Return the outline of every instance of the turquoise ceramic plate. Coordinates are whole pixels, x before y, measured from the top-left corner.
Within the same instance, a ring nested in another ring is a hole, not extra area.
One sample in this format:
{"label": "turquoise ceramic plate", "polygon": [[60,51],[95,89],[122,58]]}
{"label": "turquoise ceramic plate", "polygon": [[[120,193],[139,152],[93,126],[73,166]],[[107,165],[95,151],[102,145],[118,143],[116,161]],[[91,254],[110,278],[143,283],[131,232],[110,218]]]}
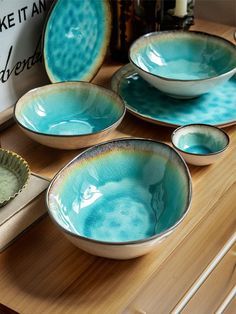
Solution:
{"label": "turquoise ceramic plate", "polygon": [[44,58],[46,70],[49,77],[52,82],[69,81],[89,81],[94,77],[101,65],[104,59],[109,41],[111,25],[110,8],[107,0],[91,0],[87,1],[75,0],[57,0],[49,16],[44,35]]}
{"label": "turquoise ceramic plate", "polygon": [[194,123],[200,123],[209,124],[221,127],[225,127],[231,125],[236,124],[236,95],[235,91],[236,87],[236,78],[234,77],[219,87],[215,88],[212,92],[193,99],[185,100],[180,100],[171,98],[159,91],[141,78],[132,67],[129,63],[117,71],[112,79],[112,89],[118,93],[124,100],[128,110],[135,115],[143,119],[156,124],[160,124],[174,127]]}

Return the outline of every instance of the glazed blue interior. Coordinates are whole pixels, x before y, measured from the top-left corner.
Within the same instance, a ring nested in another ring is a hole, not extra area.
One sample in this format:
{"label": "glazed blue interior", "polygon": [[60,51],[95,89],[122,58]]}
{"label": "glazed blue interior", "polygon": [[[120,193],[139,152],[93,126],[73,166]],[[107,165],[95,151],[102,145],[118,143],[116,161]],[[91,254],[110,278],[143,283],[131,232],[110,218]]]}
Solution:
{"label": "glazed blue interior", "polygon": [[106,50],[107,43],[109,39],[109,13],[106,1],[96,0],[83,1],[79,0],[58,0],[55,5],[47,23],[44,40],[44,56],[47,73],[52,82],[69,81],[89,81],[96,73],[103,60]]}
{"label": "glazed blue interior", "polygon": [[214,125],[220,125],[232,122],[236,120],[236,112],[235,108],[236,100],[236,77],[235,77],[214,89],[209,93],[203,95],[197,98],[184,100],[185,101],[169,97],[152,86],[140,77],[130,65],[123,67],[117,75],[117,88],[114,89],[124,100],[128,109],[142,117],[149,118],[152,122],[157,123],[161,122],[177,126],[195,123],[202,123]]}
{"label": "glazed blue interior", "polygon": [[216,153],[224,149],[228,144],[228,140],[224,133],[219,130],[205,126],[186,126],[186,127],[177,131],[177,135],[174,138],[174,143],[177,147],[183,151],[194,154],[201,154],[208,155],[206,154]]}
{"label": "glazed blue interior", "polygon": [[136,42],[131,48],[130,55],[131,59],[137,66],[146,71],[165,78],[183,80],[195,80],[215,77],[232,70],[236,67],[236,52],[234,46],[220,38],[205,34],[190,32],[165,32],[159,34],[143,37]]}
{"label": "glazed blue interior", "polygon": [[168,146],[142,140],[126,140],[105,144],[86,152],[75,160],[59,174],[49,190],[48,203],[50,212],[59,225],[65,229],[74,233],[91,239],[109,242],[124,242],[144,239],[164,231],[173,226],[183,215],[189,205],[190,193],[190,184],[185,165],[175,151]]}
{"label": "glazed blue interior", "polygon": [[24,102],[16,108],[16,117],[19,123],[28,129],[37,132],[50,135],[79,135],[95,133],[107,128],[113,124],[121,118],[124,109],[115,96],[108,91],[87,83],[70,83],[67,85],[62,83],[51,85],[34,90],[27,95]]}

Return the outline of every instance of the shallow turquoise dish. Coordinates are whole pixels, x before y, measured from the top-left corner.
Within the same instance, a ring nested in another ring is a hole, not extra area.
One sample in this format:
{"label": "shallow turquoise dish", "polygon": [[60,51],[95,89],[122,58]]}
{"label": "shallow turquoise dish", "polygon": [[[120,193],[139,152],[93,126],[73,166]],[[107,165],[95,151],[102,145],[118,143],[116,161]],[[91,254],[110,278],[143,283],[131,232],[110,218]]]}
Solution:
{"label": "shallow turquoise dish", "polygon": [[210,125],[202,124],[191,124],[180,127],[173,132],[172,137],[172,143],[174,147],[183,157],[187,163],[200,166],[203,166],[211,164],[223,157],[224,153],[228,147],[230,140],[228,135],[222,130],[216,127]]}
{"label": "shallow turquoise dish", "polygon": [[66,82],[48,85],[33,90],[25,94],[16,104],[14,115],[17,122],[24,132],[33,139],[45,145],[57,148],[66,149],[71,149],[93,145],[100,141],[120,123],[125,113],[125,107],[123,102],[119,96],[113,92],[99,86],[90,83],[82,82]]}
{"label": "shallow turquoise dish", "polygon": [[197,123],[210,124],[216,126],[225,127],[236,123],[236,77],[232,78],[221,86],[217,87],[211,92],[194,99],[182,100],[171,98],[156,89],[140,77],[130,64],[128,64],[117,71],[111,81],[112,89],[120,95],[125,102],[127,109],[133,114],[152,123],[165,125],[174,127],[188,124]]}
{"label": "shallow turquoise dish", "polygon": [[44,36],[44,60],[47,73],[51,82],[70,81],[90,81],[95,75],[103,62],[109,42],[110,37],[111,23],[110,8],[107,0],[91,0],[87,1],[75,0],[57,0],[50,13],[46,26]]}
{"label": "shallow turquoise dish", "polygon": [[200,32],[165,31],[147,34],[141,37],[132,44],[129,56],[132,64],[137,72],[146,80],[155,87],[171,96],[178,98],[192,98],[208,92],[217,86],[225,82],[236,73],[236,50],[234,44],[220,37]]}
{"label": "shallow turquoise dish", "polygon": [[47,202],[49,213],[56,224],[71,241],[84,250],[96,255],[121,259],[130,258],[145,254],[149,251],[164,237],[174,230],[187,213],[191,199],[191,181],[189,172],[182,158],[168,145],[150,140],[130,138],[108,142],[91,148],[79,155],[61,170],[51,182],[47,195]]}

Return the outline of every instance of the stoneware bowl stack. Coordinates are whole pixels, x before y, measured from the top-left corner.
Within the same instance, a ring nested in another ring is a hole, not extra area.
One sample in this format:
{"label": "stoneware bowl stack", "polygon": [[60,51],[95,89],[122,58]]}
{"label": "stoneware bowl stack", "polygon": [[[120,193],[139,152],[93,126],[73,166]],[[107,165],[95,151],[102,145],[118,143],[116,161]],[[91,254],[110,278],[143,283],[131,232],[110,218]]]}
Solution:
{"label": "stoneware bowl stack", "polygon": [[130,49],[129,58],[136,71],[149,83],[170,96],[177,98],[192,98],[208,92],[217,86],[220,85],[232,77],[236,72],[236,52],[234,44],[220,37],[200,32],[188,31],[190,32],[176,31],[164,31],[144,35],[134,42]]}
{"label": "stoneware bowl stack", "polygon": [[111,91],[87,82],[65,82],[45,86],[35,89],[25,94],[16,104],[14,113],[15,119],[23,131],[30,137],[36,141],[47,146],[62,149],[73,149],[90,146],[95,144],[102,140],[105,136],[117,127],[121,121],[125,113],[125,107],[123,102],[119,96]]}
{"label": "stoneware bowl stack", "polygon": [[132,138],[112,141],[91,148],[76,157],[55,176],[48,189],[47,196],[47,204],[49,213],[52,219],[65,236],[78,247],[92,254],[117,259],[127,259],[146,254],[158,245],[158,243],[172,232],[184,218],[188,211],[190,205],[192,191],[190,174],[185,163],[179,154],[168,145],[150,140]]}
{"label": "stoneware bowl stack", "polygon": [[186,162],[193,165],[202,166],[211,164],[218,160],[222,158],[225,152],[228,147],[230,141],[228,135],[222,130],[216,127],[208,125],[200,124],[194,124],[181,127],[175,130],[172,135],[172,143],[175,149],[182,155]]}

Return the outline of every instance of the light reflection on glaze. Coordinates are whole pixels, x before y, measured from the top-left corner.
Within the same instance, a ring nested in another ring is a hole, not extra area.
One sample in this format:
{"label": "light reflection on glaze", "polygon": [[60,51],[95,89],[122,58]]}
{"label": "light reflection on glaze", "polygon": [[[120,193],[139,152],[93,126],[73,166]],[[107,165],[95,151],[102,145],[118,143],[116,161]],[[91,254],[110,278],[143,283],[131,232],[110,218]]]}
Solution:
{"label": "light reflection on glaze", "polygon": [[68,230],[92,239],[113,242],[119,242],[137,240],[149,237],[167,229],[174,224],[181,216],[188,201],[189,184],[186,174],[185,166],[176,154],[171,148],[150,142],[141,141],[137,142],[126,141],[130,144],[121,141],[118,147],[111,143],[102,146],[101,150],[94,154],[90,150],[76,160],[62,172],[53,185],[49,194],[49,204],[50,210],[57,222]]}
{"label": "light reflection on glaze", "polygon": [[112,87],[124,100],[128,109],[142,118],[150,119],[150,122],[157,123],[165,123],[176,126],[197,123],[202,123],[216,125],[225,124],[236,120],[236,112],[235,108],[236,100],[236,95],[235,91],[236,87],[236,78],[233,78],[222,85],[214,89],[212,92],[190,100],[180,100],[171,98],[159,91],[141,78],[132,67],[132,66],[128,64],[120,69],[112,79]]}

